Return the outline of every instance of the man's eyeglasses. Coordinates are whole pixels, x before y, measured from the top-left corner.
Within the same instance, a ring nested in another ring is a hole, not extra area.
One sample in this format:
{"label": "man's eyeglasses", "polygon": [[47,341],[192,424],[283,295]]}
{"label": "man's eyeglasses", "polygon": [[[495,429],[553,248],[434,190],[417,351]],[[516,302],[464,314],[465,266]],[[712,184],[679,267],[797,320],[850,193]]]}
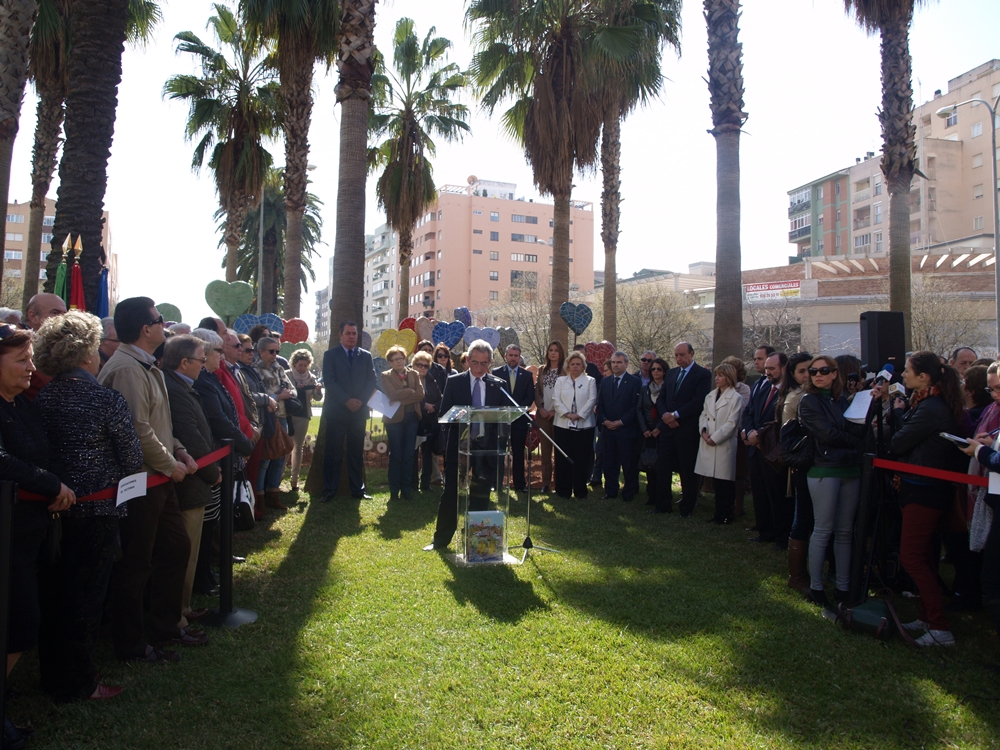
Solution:
{"label": "man's eyeglasses", "polygon": [[207,362],[207,358],[201,358],[187,357],[183,359],[186,359],[192,361],[196,361],[201,363],[204,364]]}
{"label": "man's eyeglasses", "polygon": [[998,393],[1000,393],[1000,386],[996,387],[990,387],[988,386],[984,388],[985,391],[991,394]]}
{"label": "man's eyeglasses", "polygon": [[640,361],[644,363],[650,363],[654,361],[654,359],[648,358],[640,358]]}
{"label": "man's eyeglasses", "polygon": [[146,325],[148,326],[163,325],[165,320],[161,314],[158,318],[148,322]]}
{"label": "man's eyeglasses", "polygon": [[808,372],[810,376],[814,376],[819,375],[826,376],[837,371],[836,369],[826,366],[819,368],[809,368]]}

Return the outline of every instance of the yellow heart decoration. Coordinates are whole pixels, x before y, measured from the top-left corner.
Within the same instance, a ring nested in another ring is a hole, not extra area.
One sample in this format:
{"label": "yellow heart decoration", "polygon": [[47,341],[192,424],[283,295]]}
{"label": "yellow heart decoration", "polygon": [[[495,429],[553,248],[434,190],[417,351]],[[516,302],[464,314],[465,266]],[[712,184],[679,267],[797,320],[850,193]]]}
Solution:
{"label": "yellow heart decoration", "polygon": [[417,336],[414,330],[409,329],[399,330],[389,329],[382,332],[377,341],[377,349],[380,356],[385,357],[389,349],[393,346],[402,346],[406,351],[408,356],[414,351],[417,341]]}

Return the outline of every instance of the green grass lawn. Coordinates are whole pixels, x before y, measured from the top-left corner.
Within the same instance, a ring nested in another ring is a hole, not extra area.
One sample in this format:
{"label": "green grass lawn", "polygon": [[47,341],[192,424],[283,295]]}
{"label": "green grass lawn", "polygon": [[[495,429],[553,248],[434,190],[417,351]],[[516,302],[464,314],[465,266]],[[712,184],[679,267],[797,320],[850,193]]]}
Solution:
{"label": "green grass lawn", "polygon": [[[17,696],[8,715],[39,730],[30,748],[234,748],[581,748],[877,748],[997,747],[1000,736],[1000,680],[982,664],[999,658],[983,615],[953,617],[958,647],[923,651],[842,631],[785,586],[785,556],[766,546],[749,544],[742,524],[721,528],[706,523],[710,503],[703,500],[692,519],[646,515],[643,502],[545,499],[534,507],[532,539],[562,550],[557,554],[533,551],[524,565],[462,568],[419,548],[430,540],[438,498],[427,494],[387,507],[387,491],[371,501],[300,502],[286,514],[269,513],[264,523],[236,539],[236,551],[249,559],[236,569],[236,604],[259,612],[257,624],[213,634],[209,647],[183,650],[181,664],[156,667],[116,663],[105,640],[97,653],[105,681],[125,685],[126,693],[112,702],[53,706],[37,688],[37,662],[27,655],[11,677]],[[382,488],[385,472],[369,471],[370,485]],[[902,617],[914,618],[913,604],[903,603]]]}

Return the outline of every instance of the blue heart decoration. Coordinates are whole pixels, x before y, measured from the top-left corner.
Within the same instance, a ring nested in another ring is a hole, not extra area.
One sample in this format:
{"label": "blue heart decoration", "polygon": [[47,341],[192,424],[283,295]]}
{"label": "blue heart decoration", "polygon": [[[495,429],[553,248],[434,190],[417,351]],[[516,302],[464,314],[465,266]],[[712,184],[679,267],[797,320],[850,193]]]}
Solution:
{"label": "blue heart decoration", "polygon": [[260,323],[266,326],[270,332],[279,336],[284,332],[284,323],[280,317],[273,313],[264,313],[260,318]]}
{"label": "blue heart decoration", "polygon": [[466,328],[472,325],[471,315],[467,307],[462,306],[454,309],[454,319],[463,323]]}
{"label": "blue heart decoration", "polygon": [[582,334],[592,322],[593,316],[592,310],[586,305],[582,303],[578,305],[570,302],[565,302],[560,305],[560,315],[569,328],[578,336]]}
{"label": "blue heart decoration", "polygon": [[372,349],[372,338],[370,333],[366,330],[361,332],[361,348],[371,352]]}
{"label": "blue heart decoration", "polygon": [[450,323],[446,323],[442,321],[435,324],[432,333],[432,339],[435,345],[443,343],[451,349],[462,340],[466,327],[464,323],[456,320]]}
{"label": "blue heart decoration", "polygon": [[482,329],[474,326],[466,326],[463,336],[463,339],[466,345],[470,345],[478,339],[482,338]]}
{"label": "blue heart decoration", "polygon": [[381,357],[375,357],[373,360],[373,364],[375,372],[378,390],[382,390],[382,373],[390,368],[387,360]]}
{"label": "blue heart decoration", "polygon": [[249,335],[250,330],[261,322],[261,319],[256,315],[248,313],[244,313],[236,318],[233,324],[233,328],[239,333]]}
{"label": "blue heart decoration", "polygon": [[482,339],[490,343],[493,349],[498,349],[501,340],[501,336],[498,330],[490,327],[482,328],[481,335]]}

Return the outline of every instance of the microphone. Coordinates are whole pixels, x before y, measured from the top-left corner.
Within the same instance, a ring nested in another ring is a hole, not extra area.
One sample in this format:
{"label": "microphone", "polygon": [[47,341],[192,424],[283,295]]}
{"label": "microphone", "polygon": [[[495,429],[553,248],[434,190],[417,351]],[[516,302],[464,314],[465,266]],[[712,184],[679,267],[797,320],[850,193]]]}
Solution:
{"label": "microphone", "polygon": [[873,384],[874,385],[881,385],[891,380],[894,372],[894,366],[890,363],[886,363],[878,374]]}
{"label": "microphone", "polygon": [[905,388],[902,384],[898,383],[894,383],[889,386],[888,393],[890,400],[898,397],[901,398],[905,398],[906,395]]}

